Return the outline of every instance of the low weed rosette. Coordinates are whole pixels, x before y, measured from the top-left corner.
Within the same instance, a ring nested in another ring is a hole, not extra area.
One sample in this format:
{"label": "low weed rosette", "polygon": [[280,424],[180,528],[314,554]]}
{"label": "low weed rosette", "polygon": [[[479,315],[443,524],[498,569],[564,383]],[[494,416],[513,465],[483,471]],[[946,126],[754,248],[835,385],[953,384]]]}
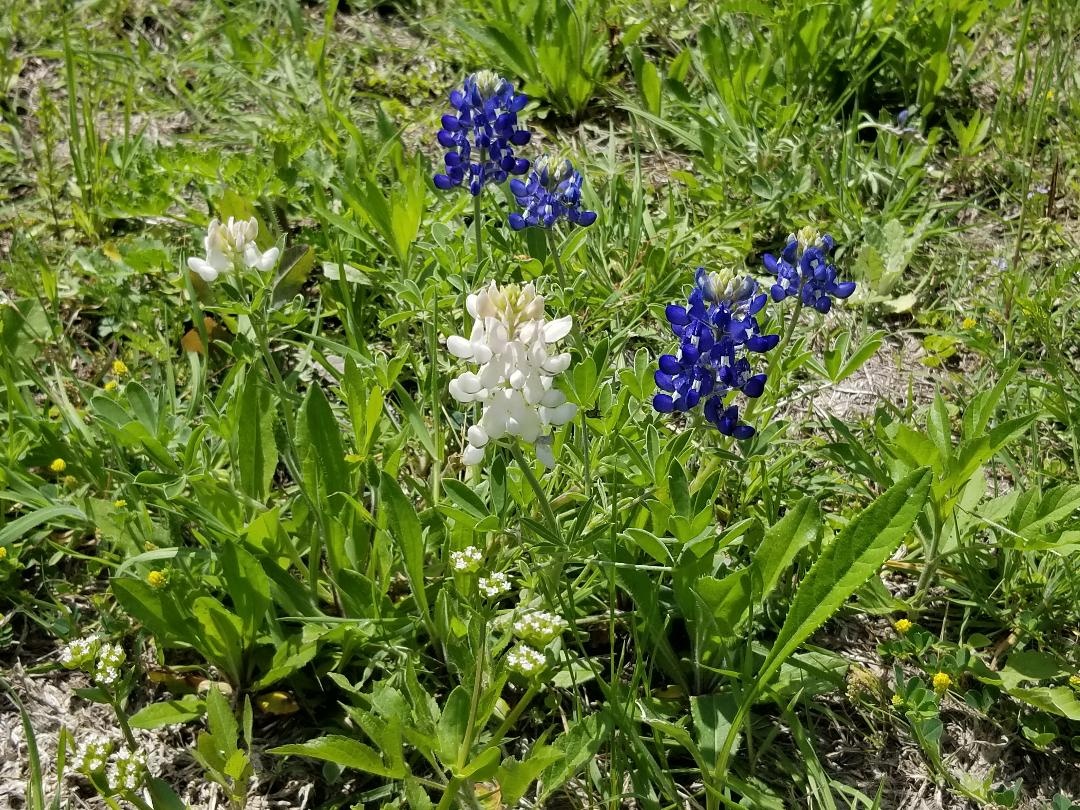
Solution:
{"label": "low weed rosette", "polygon": [[762,395],[768,374],[755,372],[753,356],[773,350],[779,341],[779,335],[763,333],[757,316],[768,300],[756,281],[748,276],[741,277],[729,271],[711,273],[699,267],[686,305],[674,304],[667,306],[665,314],[673,334],[679,341],[677,353],[661,355],[654,376],[659,392],[654,396],[653,407],[660,413],[688,413],[701,405],[704,418],[724,435],[746,440],[755,434],[755,428],[740,421],[738,405],[729,402],[730,395],[739,393],[754,399]]}
{"label": "low weed rosette", "polygon": [[554,466],[554,460],[548,436],[551,427],[563,425],[574,417],[577,409],[554,384],[557,377],[570,366],[570,353],[553,353],[552,347],[570,332],[573,323],[570,316],[550,320],[546,318],[544,297],[537,293],[533,284],[500,286],[493,281],[480,291],[467,297],[466,308],[475,321],[469,337],[456,335],[447,338],[447,349],[454,357],[475,364],[477,370],[463,372],[449,383],[449,392],[459,403],[482,403],[482,415],[478,422],[467,429],[468,443],[461,457],[465,465],[479,464],[484,458],[487,445],[504,437],[515,437],[534,445],[538,457],[548,467]]}
{"label": "low weed rosette", "polygon": [[451,91],[450,102],[454,111],[442,116],[438,142],[447,150],[444,156],[445,172],[435,174],[433,181],[437,189],[448,190],[464,185],[472,196],[479,196],[486,185],[505,182],[509,175],[522,175],[529,169],[529,160],[515,156],[515,148],[526,145],[530,139],[530,132],[518,123],[518,114],[528,102],[527,96],[515,92],[513,84],[492,71],[486,70],[469,75],[461,88]]}

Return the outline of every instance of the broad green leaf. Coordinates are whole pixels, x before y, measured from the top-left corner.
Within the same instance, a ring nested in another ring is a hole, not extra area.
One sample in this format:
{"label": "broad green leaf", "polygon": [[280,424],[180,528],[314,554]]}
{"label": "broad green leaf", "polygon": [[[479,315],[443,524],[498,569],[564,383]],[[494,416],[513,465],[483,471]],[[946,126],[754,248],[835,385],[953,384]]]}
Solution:
{"label": "broad green leaf", "polygon": [[262,567],[253,556],[233,540],[227,540],[221,546],[218,556],[222,567],[226,589],[234,608],[242,623],[242,633],[246,646],[253,647],[257,633],[264,624],[271,605],[269,580]]}
{"label": "broad green leaf", "polygon": [[403,557],[406,574],[414,597],[427,624],[431,625],[429,606],[426,593],[424,576],[425,546],[421,526],[415,508],[392,477],[383,472],[381,476],[379,489],[381,504],[386,513],[386,529],[395,541]]}
{"label": "broad green leaf", "polygon": [[146,627],[154,637],[157,644],[164,646],[180,641],[191,643],[194,641],[190,631],[191,617],[182,613],[169,593],[153,589],[147,582],[133,578],[119,577],[111,580],[111,589],[118,602],[130,616]]}
{"label": "broad green leaf", "polygon": [[511,758],[505,759],[496,773],[495,780],[501,788],[503,802],[507,806],[513,806],[523,797],[540,773],[563,757],[564,753],[554,746],[538,744],[533,746],[526,757],[520,762]]}
{"label": "broad green leaf", "polygon": [[209,729],[219,753],[227,759],[238,751],[237,739],[239,731],[237,721],[229,702],[219,689],[212,686],[206,693],[206,706]]}
{"label": "broad green leaf", "polygon": [[907,536],[924,505],[931,481],[930,470],[923,468],[913,472],[890,488],[851,521],[818,558],[796,591],[784,623],[758,676],[758,686],[768,681],[778,667],[864,583],[875,574]]}
{"label": "broad green leaf", "polygon": [[174,724],[184,723],[202,716],[205,710],[205,705],[202,699],[195,695],[187,695],[178,699],[149,704],[141,709],[129,718],[129,723],[133,728],[152,729]]}
{"label": "broad green leaf", "polygon": [[236,424],[236,451],[242,491],[256,501],[265,502],[278,461],[273,427],[274,411],[271,393],[258,374],[249,371],[240,395]]}
{"label": "broad green leaf", "polygon": [[691,713],[698,747],[702,755],[708,760],[714,760],[729,732],[738,708],[734,695],[728,694],[698,695],[691,698]]}
{"label": "broad green leaf", "polygon": [[311,385],[301,409],[296,442],[304,456],[305,474],[312,483],[317,479],[318,491],[325,496],[335,493],[351,491],[351,478],[341,438],[341,432],[329,403],[319,385]]}
{"label": "broad green leaf", "polygon": [[270,754],[285,755],[298,755],[331,762],[343,767],[393,779],[402,779],[405,775],[405,767],[395,768],[387,767],[374,749],[356,740],[339,735],[327,735],[305,743],[280,746],[269,750]]}
{"label": "broad green leaf", "polygon": [[462,748],[468,722],[471,692],[460,684],[451,691],[442,710],[437,727],[441,758],[446,765],[454,766]]}
{"label": "broad green leaf", "polygon": [[562,754],[562,758],[546,770],[543,777],[543,790],[540,800],[544,800],[578,772],[609,738],[612,730],[612,721],[605,712],[586,716],[572,724],[566,733],[556,739],[552,745]]}

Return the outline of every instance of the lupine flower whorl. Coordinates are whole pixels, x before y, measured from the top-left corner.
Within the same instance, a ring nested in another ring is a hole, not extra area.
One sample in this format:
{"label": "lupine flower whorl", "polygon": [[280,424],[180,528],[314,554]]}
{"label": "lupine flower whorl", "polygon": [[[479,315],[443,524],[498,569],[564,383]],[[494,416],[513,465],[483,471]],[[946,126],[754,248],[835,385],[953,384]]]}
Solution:
{"label": "lupine flower whorl", "polygon": [[522,174],[528,170],[529,161],[514,156],[514,147],[526,145],[530,139],[529,131],[518,126],[517,115],[527,103],[527,96],[515,93],[512,84],[491,71],[481,71],[466,77],[463,88],[450,93],[450,102],[455,111],[442,116],[438,141],[447,150],[444,160],[446,172],[434,175],[434,183],[439,189],[448,190],[465,183],[472,196],[478,196],[486,184],[504,182],[510,174]]}
{"label": "lupine flower whorl", "polygon": [[576,414],[576,405],[567,402],[564,394],[553,386],[554,378],[570,365],[570,353],[549,355],[548,348],[568,334],[573,323],[569,316],[547,322],[544,310],[544,298],[536,293],[533,284],[498,286],[493,280],[487,287],[467,297],[466,308],[475,319],[470,337],[454,336],[447,339],[447,349],[456,357],[479,365],[476,372],[466,371],[450,382],[448,391],[461,403],[482,402],[483,410],[480,422],[467,430],[468,445],[462,456],[463,463],[469,465],[481,463],[487,442],[509,435],[538,445],[540,460],[550,465],[551,459],[541,449],[548,427],[565,424]]}
{"label": "lupine flower whorl", "polygon": [[215,217],[210,223],[204,242],[206,257],[189,257],[188,267],[208,283],[213,282],[220,274],[244,267],[267,271],[273,268],[278,259],[280,251],[276,246],[264,252],[259,250],[256,243],[258,232],[258,221],[254,216],[248,220],[236,220],[231,216],[225,224]]}
{"label": "lupine flower whorl", "polygon": [[590,225],[596,220],[597,212],[580,209],[582,177],[569,160],[561,160],[545,157],[537,161],[528,181],[510,180],[510,188],[524,212],[509,214],[509,223],[514,230],[520,230],[528,226],[536,226],[549,229],[562,219],[583,227]]}
{"label": "lupine flower whorl", "polygon": [[807,227],[790,236],[779,258],[765,253],[764,260],[765,267],[778,278],[771,288],[771,294],[774,301],[781,301],[790,296],[799,295],[803,304],[814,308],[822,313],[827,313],[831,307],[833,298],[846,299],[855,291],[855,282],[837,282],[837,268],[829,262],[829,256],[835,248],[835,242],[829,234],[821,235],[811,228]]}
{"label": "lupine flower whorl", "polygon": [[660,391],[653,399],[654,409],[663,413],[691,411],[704,400],[704,417],[724,434],[743,440],[755,434],[754,427],[739,423],[738,405],[725,406],[725,396],[737,390],[749,397],[760,397],[766,380],[765,373],[754,374],[749,354],[767,352],[779,343],[779,335],[762,335],[756,316],[766,302],[766,295],[758,292],[758,284],[750,277],[739,278],[732,273],[707,272],[699,267],[687,306],[669,305],[665,312],[673,332],[680,340],[678,355],[666,354],[661,356],[654,377]]}

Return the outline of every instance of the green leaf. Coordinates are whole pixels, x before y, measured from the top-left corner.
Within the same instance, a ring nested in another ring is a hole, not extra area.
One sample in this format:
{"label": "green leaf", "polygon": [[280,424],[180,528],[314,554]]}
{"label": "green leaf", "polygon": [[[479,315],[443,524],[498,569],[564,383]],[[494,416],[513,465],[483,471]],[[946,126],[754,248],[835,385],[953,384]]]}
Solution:
{"label": "green leaf", "polygon": [[256,501],[264,502],[267,497],[278,459],[273,427],[274,411],[271,394],[259,375],[249,371],[240,395],[236,423],[236,451],[242,491]]}
{"label": "green leaf", "polygon": [[403,557],[406,574],[414,597],[427,624],[431,625],[430,611],[425,588],[424,572],[425,546],[421,526],[415,508],[405,495],[396,481],[384,471],[381,475],[379,490],[381,505],[386,514],[385,521],[387,531],[395,541]]}
{"label": "green leaf", "polygon": [[470,691],[460,684],[452,690],[440,715],[437,730],[441,758],[446,765],[454,766],[462,746],[468,722],[471,698]]}
{"label": "green leaf", "polygon": [[691,698],[691,712],[698,746],[701,753],[707,760],[714,760],[729,732],[738,708],[734,695],[730,694],[697,695]]}
{"label": "green leaf", "polygon": [[331,762],[343,767],[393,779],[402,779],[405,775],[405,767],[391,768],[386,766],[377,752],[370,747],[353,739],[339,735],[327,735],[305,743],[280,746],[269,750],[270,754],[285,755],[298,755]]}
{"label": "green leaf", "polygon": [[149,630],[159,645],[167,645],[176,641],[195,642],[190,631],[191,617],[182,613],[170,595],[154,589],[146,582],[132,578],[121,577],[111,580],[111,591],[125,611]]}
{"label": "green leaf", "polygon": [[553,745],[561,753],[562,757],[544,772],[543,781],[543,792],[539,799],[543,801],[572,777],[594,756],[601,746],[610,736],[612,729],[612,723],[606,712],[585,716],[571,725],[567,732],[557,738]]}
{"label": "green leaf", "polygon": [[57,505],[43,508],[17,518],[8,523],[0,532],[0,546],[5,546],[23,537],[26,533],[40,525],[54,521],[60,518],[69,518],[83,524],[87,521],[86,515],[81,511],[73,507],[64,505]]}
{"label": "green leaf", "polygon": [[262,567],[253,556],[233,540],[227,540],[221,547],[218,555],[223,571],[225,586],[235,610],[242,622],[242,635],[248,648],[253,647],[259,630],[265,623],[271,604],[269,580]]}
{"label": "green leaf", "polygon": [[209,730],[218,751],[227,759],[237,751],[238,726],[236,718],[228,701],[218,688],[211,686],[205,696]]}
{"label": "green leaf", "polygon": [[174,724],[184,723],[202,716],[205,709],[205,703],[196,695],[187,695],[179,699],[149,704],[141,709],[129,718],[129,723],[133,728],[152,729]]}
{"label": "green leaf", "polygon": [[148,781],[148,788],[151,798],[153,810],[188,810],[188,808],[167,783],[157,777],[151,777]]}
{"label": "green leaf", "polygon": [[514,806],[523,797],[540,773],[563,757],[564,753],[554,746],[538,744],[533,746],[526,757],[520,762],[511,758],[505,759],[496,773],[495,779],[501,790],[501,796],[504,806]]}
{"label": "green leaf", "polygon": [[930,470],[923,468],[913,472],[886,491],[849,523],[836,539],[826,548],[807,574],[794,595],[784,623],[757,677],[757,687],[767,682],[783,662],[863,584],[874,575],[907,536],[924,505],[931,481]]}
{"label": "green leaf", "polygon": [[318,491],[325,496],[338,492],[351,491],[351,475],[347,464],[339,427],[330,406],[319,385],[311,385],[301,408],[296,444],[303,451],[305,472],[310,481],[317,482]]}
{"label": "green leaf", "polygon": [[315,257],[315,251],[308,245],[293,244],[287,247],[282,253],[273,288],[272,303],[276,305],[293,298],[300,290],[313,269]]}

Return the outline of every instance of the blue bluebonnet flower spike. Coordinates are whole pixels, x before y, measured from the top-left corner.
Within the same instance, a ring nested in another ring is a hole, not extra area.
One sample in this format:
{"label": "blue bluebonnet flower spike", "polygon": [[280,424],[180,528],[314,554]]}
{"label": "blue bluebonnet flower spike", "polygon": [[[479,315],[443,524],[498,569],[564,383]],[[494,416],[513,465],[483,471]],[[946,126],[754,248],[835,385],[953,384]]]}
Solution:
{"label": "blue bluebonnet flower spike", "polygon": [[564,220],[576,225],[589,226],[596,220],[597,214],[581,208],[582,175],[575,171],[570,161],[544,157],[537,161],[531,174],[526,183],[516,179],[510,181],[510,188],[518,203],[524,210],[520,213],[509,214],[509,224],[515,230],[520,230],[528,226],[538,226],[549,230],[558,222]]}
{"label": "blue bluebonnet flower spike", "polygon": [[491,71],[481,71],[466,77],[462,89],[451,91],[450,102],[456,112],[443,115],[437,141],[447,150],[444,159],[446,172],[434,175],[434,184],[440,189],[447,190],[465,184],[472,196],[480,195],[485,185],[505,182],[508,176],[524,174],[529,169],[529,161],[515,156],[514,149],[530,142],[530,131],[519,126],[517,116],[527,103],[527,96],[515,92],[512,84]]}
{"label": "blue bluebonnet flower spike", "polygon": [[779,258],[765,253],[764,263],[767,270],[777,278],[770,291],[773,300],[779,302],[790,296],[799,295],[804,305],[811,306],[823,314],[830,310],[833,298],[846,299],[855,291],[855,282],[837,282],[837,268],[830,263],[829,256],[836,246],[833,238],[827,234],[822,236],[810,228],[805,228],[790,236]]}
{"label": "blue bluebonnet flower spike", "polygon": [[709,273],[698,267],[688,306],[670,305],[666,308],[666,317],[679,343],[678,355],[661,355],[654,378],[660,392],[654,396],[653,406],[659,413],[688,412],[704,401],[703,414],[721,433],[740,439],[747,439],[755,433],[754,427],[739,422],[738,405],[724,403],[726,398],[734,390],[754,399],[763,393],[766,377],[764,373],[754,374],[750,358],[751,354],[768,352],[778,344],[779,334],[763,335],[756,316],[766,302],[768,296],[759,292],[757,282],[749,277],[738,277],[731,273]]}

